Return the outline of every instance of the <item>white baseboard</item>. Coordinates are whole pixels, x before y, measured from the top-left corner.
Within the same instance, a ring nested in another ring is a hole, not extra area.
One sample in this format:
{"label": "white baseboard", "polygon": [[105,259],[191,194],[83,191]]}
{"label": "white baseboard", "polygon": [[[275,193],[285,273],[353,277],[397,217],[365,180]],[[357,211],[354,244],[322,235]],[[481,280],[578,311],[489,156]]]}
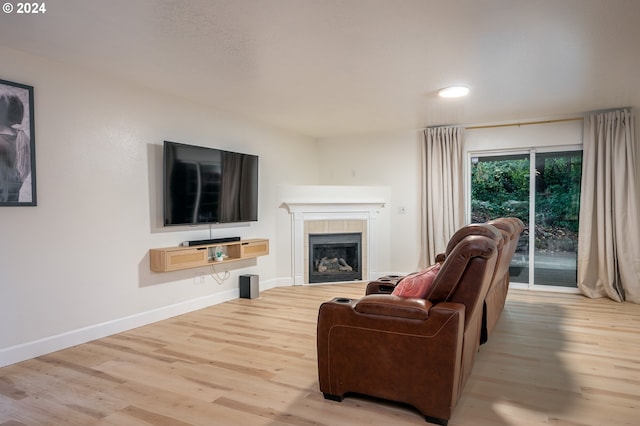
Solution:
{"label": "white baseboard", "polygon": [[[232,289],[163,307],[102,323],[89,326],[6,348],[0,350],[0,367],[2,367],[67,348],[146,325],[197,310],[239,298],[239,289]],[[280,278],[260,282],[260,292],[276,287],[292,285],[292,278]]]}
{"label": "white baseboard", "polygon": [[114,334],[119,333],[162,320],[235,299],[239,298],[239,289],[233,289],[155,309],[114,320],[66,332],[56,335],[2,349],[0,349],[0,367],[5,366],[46,354],[105,337]]}

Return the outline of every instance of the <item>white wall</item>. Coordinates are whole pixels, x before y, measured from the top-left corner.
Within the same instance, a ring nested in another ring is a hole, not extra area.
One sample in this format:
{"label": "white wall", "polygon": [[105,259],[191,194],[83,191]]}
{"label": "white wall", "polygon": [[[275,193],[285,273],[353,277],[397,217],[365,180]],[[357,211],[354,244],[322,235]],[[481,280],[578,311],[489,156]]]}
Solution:
{"label": "white wall", "polygon": [[[420,222],[421,218],[420,205],[420,140],[418,131],[411,130],[390,133],[359,136],[327,138],[318,142],[318,161],[321,165],[320,170],[320,181],[327,185],[361,185],[384,186],[389,188],[389,201],[384,210],[390,225],[390,241],[388,246],[380,248],[381,263],[380,268],[391,273],[405,273],[414,271],[423,265],[419,265],[420,243]],[[400,213],[399,208],[404,208],[405,213]]]}
{"label": "white wall", "polygon": [[[160,318],[238,296],[237,275],[247,273],[259,273],[262,288],[277,285],[280,278],[290,275],[289,238],[279,238],[280,226],[287,232],[291,226],[279,219],[276,191],[278,184],[316,184],[319,176],[314,140],[261,126],[185,100],[150,91],[52,61],[0,47],[3,79],[34,86],[35,102],[37,187],[38,207],[0,207],[0,366],[5,364]],[[248,226],[214,228],[213,235],[270,238],[271,254],[256,260],[228,264],[232,277],[220,286],[211,277],[207,268],[160,274],[149,271],[148,249],[156,247],[175,246],[184,240],[209,238],[209,227],[163,228],[161,207],[162,143],[164,139],[260,155],[259,221]],[[194,278],[194,274],[206,275],[204,285]]]}
{"label": "white wall", "polygon": [[544,148],[564,146],[574,146],[582,144],[582,120],[554,122],[549,123],[501,127],[490,127],[465,130],[464,139],[464,147],[465,153],[480,151],[495,150],[499,151],[510,150],[528,149],[536,147]]}
{"label": "white wall", "polygon": [[[421,215],[420,206],[421,164],[420,166],[421,144],[420,130],[373,135],[329,138],[319,141],[318,155],[321,164],[320,179],[323,184],[374,185],[384,185],[389,187],[390,201],[386,208],[390,217],[390,228],[389,261],[387,267],[390,272],[403,273],[410,272],[424,266],[419,264]],[[475,151],[523,149],[539,146],[577,145],[581,143],[582,127],[580,120],[560,123],[514,127],[503,127],[469,130],[465,130],[464,157],[466,163],[469,153]],[[405,208],[405,213],[398,212],[401,207]]]}

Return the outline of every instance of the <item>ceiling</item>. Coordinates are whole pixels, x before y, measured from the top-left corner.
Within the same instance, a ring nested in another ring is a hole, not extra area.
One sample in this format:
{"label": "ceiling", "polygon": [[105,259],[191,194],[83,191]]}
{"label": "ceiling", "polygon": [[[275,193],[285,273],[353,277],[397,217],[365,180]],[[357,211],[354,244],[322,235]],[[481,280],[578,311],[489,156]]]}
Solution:
{"label": "ceiling", "polygon": [[[174,94],[276,127],[316,138],[422,128],[433,125],[490,123],[565,116],[592,110],[640,104],[640,0],[98,0],[58,0],[46,2],[47,12],[36,15],[0,14],[0,44],[153,89]],[[472,90],[465,99],[438,99],[436,90],[452,84],[464,84]]]}

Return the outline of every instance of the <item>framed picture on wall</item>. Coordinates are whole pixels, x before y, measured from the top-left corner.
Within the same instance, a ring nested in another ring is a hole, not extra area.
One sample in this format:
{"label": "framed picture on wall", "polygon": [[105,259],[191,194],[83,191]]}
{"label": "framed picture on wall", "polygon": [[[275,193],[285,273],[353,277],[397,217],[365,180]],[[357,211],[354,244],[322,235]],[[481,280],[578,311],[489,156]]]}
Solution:
{"label": "framed picture on wall", "polygon": [[37,206],[36,189],[34,103],[33,87],[0,79],[0,206]]}

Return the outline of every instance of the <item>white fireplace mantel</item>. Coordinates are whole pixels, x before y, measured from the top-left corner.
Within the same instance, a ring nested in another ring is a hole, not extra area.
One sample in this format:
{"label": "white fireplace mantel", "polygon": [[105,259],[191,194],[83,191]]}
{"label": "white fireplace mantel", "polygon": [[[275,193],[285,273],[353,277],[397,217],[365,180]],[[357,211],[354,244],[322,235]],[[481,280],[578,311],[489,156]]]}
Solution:
{"label": "white fireplace mantel", "polygon": [[317,213],[325,214],[326,213],[346,213],[350,212],[357,213],[368,212],[375,214],[385,205],[385,201],[334,201],[312,202],[306,202],[288,201],[283,203],[290,213],[294,215],[299,214],[304,214],[302,215]]}
{"label": "white fireplace mantel", "polygon": [[380,200],[346,201],[286,201],[283,204],[292,216],[292,241],[293,263],[293,275],[294,285],[305,285],[304,267],[305,249],[305,236],[304,225],[305,221],[329,220],[362,220],[366,222],[368,241],[367,247],[362,248],[367,251],[368,263],[366,277],[371,277],[376,270],[376,250],[378,239],[377,226],[372,226],[372,222],[376,219],[380,209],[385,206],[385,202]]}

